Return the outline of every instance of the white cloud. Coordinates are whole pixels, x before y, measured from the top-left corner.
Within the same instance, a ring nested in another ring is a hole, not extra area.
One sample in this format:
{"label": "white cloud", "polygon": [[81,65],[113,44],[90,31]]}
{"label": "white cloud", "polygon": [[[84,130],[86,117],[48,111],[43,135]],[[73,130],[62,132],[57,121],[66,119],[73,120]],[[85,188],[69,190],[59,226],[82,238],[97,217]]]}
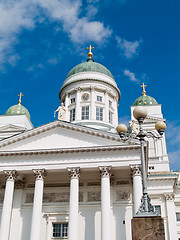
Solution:
{"label": "white cloud", "polygon": [[57,22],[60,26],[59,31],[63,30],[69,37],[72,42],[81,44],[82,43],[91,41],[96,42],[102,42],[108,38],[111,34],[111,29],[104,27],[103,22],[97,21],[92,21],[91,18],[93,16],[97,13],[97,9],[91,5],[89,9],[86,17],[80,17],[80,14],[82,14],[82,0],[31,0],[33,1],[25,0],[1,0],[0,5],[0,67],[2,70],[2,64],[6,62],[13,66],[19,60],[20,56],[15,52],[14,48],[20,41],[20,35],[24,29],[28,30],[32,30],[36,27],[36,23],[43,24],[44,20],[48,20],[52,22]]}
{"label": "white cloud", "polygon": [[131,42],[132,41],[128,41],[125,39],[121,38],[117,36],[116,38],[118,46],[125,57],[125,58],[129,59],[133,58],[133,57],[138,55],[139,51],[139,48],[142,42],[142,39]]}
{"label": "white cloud", "polygon": [[18,54],[14,51],[14,46],[20,42],[20,35],[24,29],[31,30],[36,27],[36,23],[43,24],[43,19],[48,20],[52,22],[57,22],[61,27],[57,30],[62,30],[69,36],[71,41],[75,43],[83,43],[89,41],[98,42],[102,42],[106,40],[111,34],[111,30],[104,26],[103,22],[97,21],[92,21],[91,17],[95,15],[98,9],[92,6],[90,7],[87,17],[80,17],[83,13],[82,4],[82,0],[15,0],[1,0],[0,5],[0,68],[2,63],[9,62],[12,66],[19,58]]}
{"label": "white cloud", "polygon": [[140,82],[139,79],[138,80],[135,76],[135,73],[128,71],[130,70],[125,69],[124,71],[124,75],[130,78],[129,79],[129,80],[134,82],[139,83]]}
{"label": "white cloud", "polygon": [[98,8],[93,5],[89,4],[86,9],[87,10],[87,14],[86,14],[88,18],[90,18],[96,15],[98,11]]}
{"label": "white cloud", "polygon": [[[15,63],[19,58],[18,54],[14,53],[13,48],[14,45],[18,43],[18,35],[21,31],[22,28],[31,29],[34,27],[34,21],[32,12],[32,8],[29,2],[25,0],[23,1],[12,1],[8,0],[6,1],[2,0],[0,4],[0,63],[7,62],[9,62],[9,64],[14,65]],[[33,11],[36,12],[36,10],[34,7]]]}
{"label": "white cloud", "polygon": [[79,19],[78,21],[71,30],[70,33],[70,37],[73,42],[77,43],[81,43],[91,41],[98,42],[98,43],[107,38],[111,35],[111,30],[107,28],[104,27],[103,23],[102,23],[98,21],[93,21],[89,22],[87,18],[81,18],[83,19]]}

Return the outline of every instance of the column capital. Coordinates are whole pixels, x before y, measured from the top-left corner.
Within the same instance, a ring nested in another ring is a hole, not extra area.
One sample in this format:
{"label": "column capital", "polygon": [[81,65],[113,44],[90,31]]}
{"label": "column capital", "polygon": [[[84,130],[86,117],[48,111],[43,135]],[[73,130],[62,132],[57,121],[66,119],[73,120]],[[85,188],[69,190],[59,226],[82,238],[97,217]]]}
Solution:
{"label": "column capital", "polygon": [[80,87],[73,89],[77,92],[81,92],[82,90],[82,88]]}
{"label": "column capital", "polygon": [[46,177],[47,173],[45,169],[34,169],[32,170],[36,179],[37,181],[37,179],[41,179],[42,180]]}
{"label": "column capital", "polygon": [[91,91],[95,91],[95,87],[94,86],[90,86],[90,89]]}
{"label": "column capital", "polygon": [[175,194],[173,193],[166,193],[164,194],[166,201],[170,201],[174,200],[175,196]]}
{"label": "column capital", "polygon": [[14,181],[17,177],[18,175],[16,170],[4,170],[4,172],[6,176],[6,180],[10,180]]}
{"label": "column capital", "polygon": [[100,166],[99,168],[100,172],[100,176],[103,177],[110,177],[111,176],[111,172],[112,168],[111,166]]}
{"label": "column capital", "polygon": [[78,167],[76,168],[69,168],[67,169],[69,173],[70,178],[79,178],[80,176],[80,168]]}
{"label": "column capital", "polygon": [[133,176],[141,176],[141,166],[137,165],[131,165],[130,167],[131,169],[131,173],[132,171]]}

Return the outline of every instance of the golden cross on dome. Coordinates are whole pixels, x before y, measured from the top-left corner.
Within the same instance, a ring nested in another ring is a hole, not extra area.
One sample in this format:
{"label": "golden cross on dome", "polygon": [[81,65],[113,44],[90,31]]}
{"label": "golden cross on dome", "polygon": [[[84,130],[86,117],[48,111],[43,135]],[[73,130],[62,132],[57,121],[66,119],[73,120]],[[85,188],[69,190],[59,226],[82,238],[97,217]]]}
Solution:
{"label": "golden cross on dome", "polygon": [[86,48],[89,49],[89,54],[88,52],[89,59],[91,59],[93,55],[92,51],[91,50],[95,48],[90,45],[90,46]]}
{"label": "golden cross on dome", "polygon": [[19,104],[21,104],[21,100],[22,96],[24,96],[21,91],[19,95],[18,94],[19,98],[19,102],[18,100]]}
{"label": "golden cross on dome", "polygon": [[145,87],[147,87],[147,85],[144,85],[144,82],[143,85],[140,86],[143,88],[143,93],[142,91],[143,95],[146,95],[146,92]]}

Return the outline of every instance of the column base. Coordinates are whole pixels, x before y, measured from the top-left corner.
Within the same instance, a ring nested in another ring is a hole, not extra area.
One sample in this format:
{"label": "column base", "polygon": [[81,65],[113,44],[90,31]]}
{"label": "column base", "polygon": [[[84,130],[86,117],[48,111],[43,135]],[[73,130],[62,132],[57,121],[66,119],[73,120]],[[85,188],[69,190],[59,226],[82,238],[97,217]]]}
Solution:
{"label": "column base", "polygon": [[143,239],[150,240],[165,240],[164,223],[163,218],[162,218],[159,216],[155,216],[153,217],[135,217],[131,220],[132,228],[132,240],[139,240]]}

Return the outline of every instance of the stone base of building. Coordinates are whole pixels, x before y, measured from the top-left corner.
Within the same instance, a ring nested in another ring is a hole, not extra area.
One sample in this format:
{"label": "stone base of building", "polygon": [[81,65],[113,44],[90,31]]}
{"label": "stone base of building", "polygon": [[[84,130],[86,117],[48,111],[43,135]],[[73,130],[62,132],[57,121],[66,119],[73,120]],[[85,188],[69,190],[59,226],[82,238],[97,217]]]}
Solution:
{"label": "stone base of building", "polygon": [[135,217],[131,220],[132,226],[132,240],[165,240],[164,223],[163,218],[162,218],[159,216],[155,216],[151,217]]}

